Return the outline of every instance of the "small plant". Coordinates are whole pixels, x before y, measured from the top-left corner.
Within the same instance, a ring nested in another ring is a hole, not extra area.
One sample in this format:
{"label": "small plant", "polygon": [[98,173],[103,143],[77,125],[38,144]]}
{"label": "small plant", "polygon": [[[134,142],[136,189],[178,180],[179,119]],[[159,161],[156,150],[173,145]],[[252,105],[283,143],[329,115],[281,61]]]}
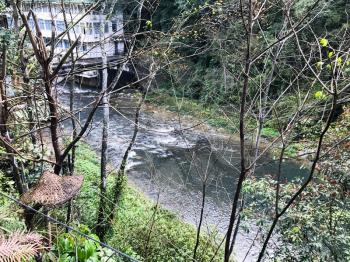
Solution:
{"label": "small plant", "polygon": [[[44,261],[52,261],[67,262],[74,261],[83,262],[88,261],[90,262],[105,261],[113,262],[118,261],[113,258],[114,252],[110,250],[104,248],[97,242],[82,236],[73,232],[63,233],[58,236],[55,244],[50,252],[46,254]],[[91,233],[90,229],[84,225],[79,225],[78,228],[79,231],[98,241],[100,240],[97,235]]]}
{"label": "small plant", "polygon": [[0,233],[0,261],[14,262],[19,261],[28,261],[40,252],[43,248],[42,241],[42,237],[35,233],[26,233],[18,231],[13,233],[8,236],[3,235],[5,234]]}
{"label": "small plant", "polygon": [[292,144],[288,146],[285,151],[285,155],[291,157],[297,157],[300,151],[301,149],[302,151],[303,146],[300,144]]}
{"label": "small plant", "polygon": [[264,128],[262,128],[261,133],[262,136],[268,138],[272,138],[277,137],[279,136],[279,132],[276,130],[272,128],[268,127]]}

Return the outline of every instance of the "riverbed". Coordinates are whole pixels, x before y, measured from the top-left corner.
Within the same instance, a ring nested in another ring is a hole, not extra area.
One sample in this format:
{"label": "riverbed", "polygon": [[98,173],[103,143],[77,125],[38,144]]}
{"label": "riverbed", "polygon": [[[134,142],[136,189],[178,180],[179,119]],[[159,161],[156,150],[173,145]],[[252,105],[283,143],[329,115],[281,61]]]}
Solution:
{"label": "riverbed", "polygon": [[[232,198],[239,173],[239,145],[236,137],[227,133],[220,132],[204,124],[200,124],[201,120],[183,118],[175,114],[164,114],[161,109],[144,107],[140,116],[140,129],[134,146],[129,156],[127,168],[128,181],[153,200],[158,201],[164,207],[176,213],[180,219],[197,226],[202,199],[203,187],[205,183],[205,202],[203,231],[209,232],[215,229],[224,234],[228,222]],[[117,168],[133,134],[135,109],[137,98],[131,94],[120,94],[116,97],[111,97],[111,104],[108,149],[109,162]],[[93,89],[74,87],[75,94],[74,105],[75,109],[83,109],[76,115],[82,124],[91,108],[86,106],[96,97],[97,91]],[[99,151],[101,146],[102,122],[102,110],[98,108],[91,125],[84,138],[95,150]],[[255,235],[252,229],[250,234],[239,231],[235,253],[238,261],[243,261]],[[256,169],[256,176],[274,175],[277,171],[277,162],[267,155],[260,160]],[[305,176],[307,171],[294,162],[287,161],[283,163],[283,172],[286,177]],[[69,89],[61,86],[58,90],[60,100],[64,105],[68,105],[69,97]],[[257,248],[252,248],[246,260],[251,262],[256,255]],[[68,120],[63,128],[70,128]]]}

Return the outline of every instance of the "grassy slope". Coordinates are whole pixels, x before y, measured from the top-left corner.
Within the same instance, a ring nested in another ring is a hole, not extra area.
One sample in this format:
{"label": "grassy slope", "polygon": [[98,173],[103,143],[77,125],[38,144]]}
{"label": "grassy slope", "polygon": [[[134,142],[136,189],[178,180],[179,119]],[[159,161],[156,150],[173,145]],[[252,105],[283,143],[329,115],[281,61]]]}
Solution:
{"label": "grassy slope", "polygon": [[222,128],[231,132],[236,132],[238,127],[236,123],[232,122],[231,118],[239,117],[232,112],[233,115],[229,116],[224,115],[220,110],[219,106],[204,106],[203,104],[196,100],[183,97],[177,98],[173,96],[168,94],[162,90],[157,90],[159,91],[154,91],[149,94],[146,101],[151,104],[165,108],[167,110],[174,112],[178,112],[183,115],[187,115],[192,116],[196,118],[205,120],[210,126],[218,128]]}
{"label": "grassy slope", "polygon": [[[176,261],[191,261],[196,238],[196,229],[191,225],[183,222],[177,218],[175,214],[158,206],[136,189],[127,185],[124,189],[109,231],[107,237],[107,243],[128,254],[143,261],[157,261],[161,262]],[[82,143],[77,147],[76,174],[84,174],[84,182],[80,192],[73,202],[73,218],[72,225],[85,224],[93,231],[96,225],[99,202],[99,175],[100,171],[99,162],[99,158],[96,154],[87,144]],[[5,198],[0,197],[0,229],[8,233],[25,229],[24,223],[19,213],[20,209],[15,206]],[[215,236],[201,236],[200,246],[196,256],[198,261],[222,261],[222,250],[219,251],[217,256],[212,260],[217,248],[217,244],[214,240]],[[51,215],[62,221],[65,221],[66,208],[60,208],[52,211]],[[108,179],[108,191],[111,196],[113,192],[114,173],[112,172]],[[0,181],[3,185],[8,183],[7,188],[12,188],[12,182],[6,178],[6,180],[0,171]]]}
{"label": "grassy slope", "polygon": [[[190,261],[193,253],[196,232],[194,227],[181,221],[172,213],[156,206],[155,203],[148,199],[135,189],[127,186],[123,192],[111,229],[108,234],[108,238],[107,242],[111,245],[116,247],[129,254],[145,261]],[[86,144],[81,144],[77,151],[76,172],[84,174],[85,178],[83,187],[74,204],[76,214],[80,214],[76,219],[94,229],[95,225],[99,199],[98,187],[99,179],[99,160],[95,152],[90,149]],[[216,245],[212,237],[202,237],[199,252],[198,261],[210,261],[216,250]],[[112,172],[108,179],[108,184],[113,185],[114,176]],[[113,186],[110,186],[108,191],[111,193]],[[220,261],[219,257],[212,261]]]}
{"label": "grassy slope", "polygon": [[[146,101],[150,104],[162,107],[167,110],[180,113],[182,115],[187,115],[204,120],[211,126],[218,128],[222,128],[228,132],[237,134],[238,130],[238,112],[224,113],[217,105],[204,106],[200,101],[187,98],[177,98],[164,90],[160,89],[149,94]],[[297,159],[304,155],[306,151],[313,151],[317,143],[319,134],[322,127],[322,122],[313,123],[304,122],[300,123],[296,131],[302,133],[302,138],[291,141],[285,152],[285,156]],[[334,143],[335,139],[339,141],[342,137],[346,137],[350,126],[350,106],[343,106],[344,112],[332,125],[326,137],[327,143]],[[266,122],[261,133],[262,137],[268,141],[273,139],[279,136],[279,132],[276,128],[276,119],[271,119]],[[246,126],[248,133],[255,134],[256,123],[252,117],[246,117]],[[295,98],[291,97],[285,97],[281,103],[281,107],[288,108],[292,108],[296,105]],[[270,152],[278,157],[280,152],[280,147],[276,147]]]}

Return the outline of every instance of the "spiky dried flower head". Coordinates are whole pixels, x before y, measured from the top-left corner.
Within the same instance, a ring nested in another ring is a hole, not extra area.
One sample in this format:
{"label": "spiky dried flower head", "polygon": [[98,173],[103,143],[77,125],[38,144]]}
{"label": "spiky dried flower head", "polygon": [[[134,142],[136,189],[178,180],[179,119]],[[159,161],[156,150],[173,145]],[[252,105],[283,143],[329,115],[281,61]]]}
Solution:
{"label": "spiky dried flower head", "polygon": [[45,206],[52,207],[64,204],[75,196],[79,191],[82,185],[83,181],[83,176],[64,176],[62,177],[48,171],[45,171],[39,180],[37,184],[28,191],[21,196],[21,201],[26,204],[36,203],[41,204]]}

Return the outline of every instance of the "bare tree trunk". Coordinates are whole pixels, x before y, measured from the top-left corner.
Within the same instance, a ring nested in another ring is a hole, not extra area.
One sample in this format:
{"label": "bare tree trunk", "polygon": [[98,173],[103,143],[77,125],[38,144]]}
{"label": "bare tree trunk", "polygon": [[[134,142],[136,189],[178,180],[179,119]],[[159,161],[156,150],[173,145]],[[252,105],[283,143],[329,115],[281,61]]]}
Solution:
{"label": "bare tree trunk", "polygon": [[[77,134],[76,125],[76,121],[74,115],[74,86],[72,83],[69,88],[69,108],[71,116],[72,134],[72,141],[76,138]],[[73,145],[70,155],[68,155],[68,166],[69,174],[67,175],[74,175],[75,161],[75,155],[76,147],[74,146]],[[67,210],[66,223],[69,224],[72,214],[72,201],[70,200],[68,204]],[[61,0],[62,12],[64,20],[65,26],[67,29],[69,26],[65,9],[65,5],[63,0]],[[75,67],[75,63],[74,54],[72,51],[70,55],[72,66],[70,72],[73,72]],[[72,42],[70,31],[68,31],[67,34],[68,39],[70,46],[73,45],[73,40]]]}
{"label": "bare tree trunk", "polygon": [[[102,142],[101,145],[101,160],[100,179],[101,177],[100,186],[100,201],[97,224],[98,223],[96,230],[99,236],[102,241],[106,232],[106,221],[105,223],[106,215],[105,217],[106,203],[105,199],[106,197],[106,181],[107,177],[108,151],[108,140],[109,118],[109,94],[107,93],[102,97],[103,115]],[[102,69],[103,67],[102,76],[102,92],[107,92],[107,81],[108,77],[107,68],[107,55],[105,51],[104,45],[102,42],[101,46],[102,52]]]}
{"label": "bare tree trunk", "polygon": [[[154,61],[150,66],[150,75],[142,93],[142,97],[140,99],[136,110],[134,124],[134,130],[133,135],[127,148],[124,154],[120,165],[117,174],[117,179],[114,191],[114,203],[118,203],[120,197],[122,192],[122,185],[125,179],[125,171],[129,154],[136,140],[137,135],[139,130],[139,118],[141,109],[147,95],[149,89],[154,78],[156,72],[155,71],[157,70],[153,70],[154,65]],[[115,217],[114,216],[114,212],[111,213],[111,218]]]}
{"label": "bare tree trunk", "polygon": [[[243,10],[244,8],[242,0],[240,4],[243,26],[244,24],[246,31],[246,47],[245,66],[244,70],[243,75],[244,80],[242,89],[240,105],[239,127],[240,147],[240,159],[241,157],[240,166],[240,174],[233,201],[229,223],[226,235],[224,258],[224,262],[228,262],[232,253],[234,245],[236,234],[231,237],[233,232],[234,224],[236,220],[237,211],[241,193],[243,183],[245,179],[248,172],[246,168],[245,143],[245,120],[246,102],[249,79],[251,64],[251,46],[252,24],[252,2],[253,1],[249,0],[248,5],[249,3],[248,12],[249,11],[247,25],[245,22]],[[239,227],[238,219],[236,226]]]}
{"label": "bare tree trunk", "polygon": [[194,249],[193,258],[194,261],[196,261],[197,251],[199,246],[200,240],[201,227],[202,227],[204,212],[205,205],[206,191],[206,183],[205,181],[202,185],[202,200],[201,205],[200,218],[199,223],[197,229],[196,241]]}

